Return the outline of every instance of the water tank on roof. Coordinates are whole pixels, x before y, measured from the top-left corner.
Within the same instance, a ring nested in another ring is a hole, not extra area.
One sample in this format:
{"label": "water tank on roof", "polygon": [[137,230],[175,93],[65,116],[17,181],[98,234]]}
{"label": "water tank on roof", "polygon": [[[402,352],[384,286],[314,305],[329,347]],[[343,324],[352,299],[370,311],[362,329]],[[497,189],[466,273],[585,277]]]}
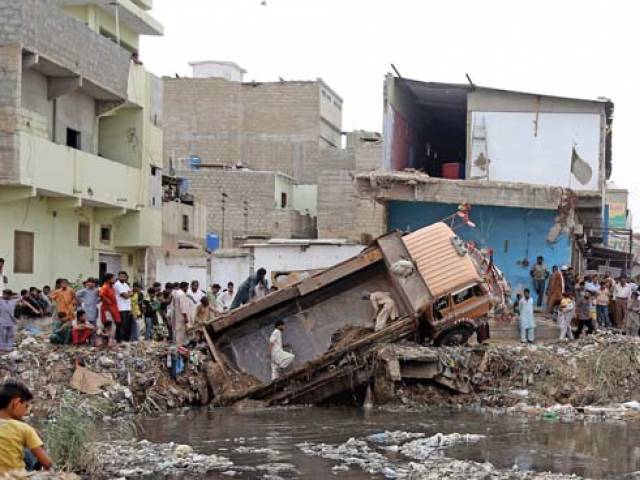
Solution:
{"label": "water tank on roof", "polygon": [[191,155],[189,158],[189,165],[191,169],[192,170],[194,170],[199,169],[202,163],[202,159],[196,155]]}

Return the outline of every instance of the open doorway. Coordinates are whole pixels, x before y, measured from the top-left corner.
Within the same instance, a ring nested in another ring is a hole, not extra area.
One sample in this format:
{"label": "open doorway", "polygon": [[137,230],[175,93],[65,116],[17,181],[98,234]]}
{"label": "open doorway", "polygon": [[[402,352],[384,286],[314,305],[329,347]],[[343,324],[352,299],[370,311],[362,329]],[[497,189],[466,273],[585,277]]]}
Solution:
{"label": "open doorway", "polygon": [[122,260],[121,255],[100,253],[99,256],[99,279],[101,283],[104,279],[105,275],[108,273],[112,273],[116,276],[122,269]]}
{"label": "open doorway", "polygon": [[469,86],[451,84],[429,83],[393,77],[387,79],[385,113],[385,140],[391,144],[387,149],[388,158],[385,163],[393,170],[412,168],[422,171],[433,177],[457,179],[465,179],[467,96]]}

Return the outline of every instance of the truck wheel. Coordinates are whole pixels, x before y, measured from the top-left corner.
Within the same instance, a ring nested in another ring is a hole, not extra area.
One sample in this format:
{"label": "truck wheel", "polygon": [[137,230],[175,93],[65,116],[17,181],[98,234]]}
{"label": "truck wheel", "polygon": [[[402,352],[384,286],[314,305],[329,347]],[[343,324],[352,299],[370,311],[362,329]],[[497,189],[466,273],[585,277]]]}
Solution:
{"label": "truck wheel", "polygon": [[436,341],[436,346],[457,346],[466,344],[473,331],[468,328],[456,328],[445,333],[439,337]]}

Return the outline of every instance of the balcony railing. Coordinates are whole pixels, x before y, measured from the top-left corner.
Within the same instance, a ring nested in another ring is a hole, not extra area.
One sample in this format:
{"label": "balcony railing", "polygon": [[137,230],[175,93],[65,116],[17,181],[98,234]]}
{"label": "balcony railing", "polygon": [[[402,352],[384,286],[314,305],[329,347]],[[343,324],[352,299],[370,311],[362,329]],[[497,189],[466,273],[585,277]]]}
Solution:
{"label": "balcony railing", "polygon": [[116,207],[139,211],[145,203],[143,177],[140,169],[131,167],[82,151],[54,143],[46,139],[20,131],[19,135],[20,159],[20,185],[35,187],[41,194],[77,198],[84,204],[99,207]]}

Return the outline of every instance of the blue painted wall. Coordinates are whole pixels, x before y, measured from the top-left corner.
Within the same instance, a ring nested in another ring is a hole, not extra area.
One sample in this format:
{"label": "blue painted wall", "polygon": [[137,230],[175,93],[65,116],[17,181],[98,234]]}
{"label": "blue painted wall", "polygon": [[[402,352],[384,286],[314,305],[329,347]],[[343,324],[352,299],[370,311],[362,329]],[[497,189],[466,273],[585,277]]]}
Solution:
{"label": "blue painted wall", "polygon": [[[464,226],[456,230],[459,236],[466,240],[473,240],[481,247],[493,247],[495,263],[505,274],[513,290],[531,287],[530,268],[538,255],[542,255],[549,269],[554,265],[570,264],[571,252],[569,236],[561,235],[554,244],[549,244],[546,240],[547,233],[553,224],[557,212],[550,210],[531,209],[491,206],[473,206],[470,217],[476,225],[474,229]],[[391,201],[388,205],[388,227],[390,231],[395,230],[412,231],[443,219],[457,210],[457,205],[425,202],[413,202]],[[530,264],[527,268],[521,264],[524,258],[528,258]]]}

